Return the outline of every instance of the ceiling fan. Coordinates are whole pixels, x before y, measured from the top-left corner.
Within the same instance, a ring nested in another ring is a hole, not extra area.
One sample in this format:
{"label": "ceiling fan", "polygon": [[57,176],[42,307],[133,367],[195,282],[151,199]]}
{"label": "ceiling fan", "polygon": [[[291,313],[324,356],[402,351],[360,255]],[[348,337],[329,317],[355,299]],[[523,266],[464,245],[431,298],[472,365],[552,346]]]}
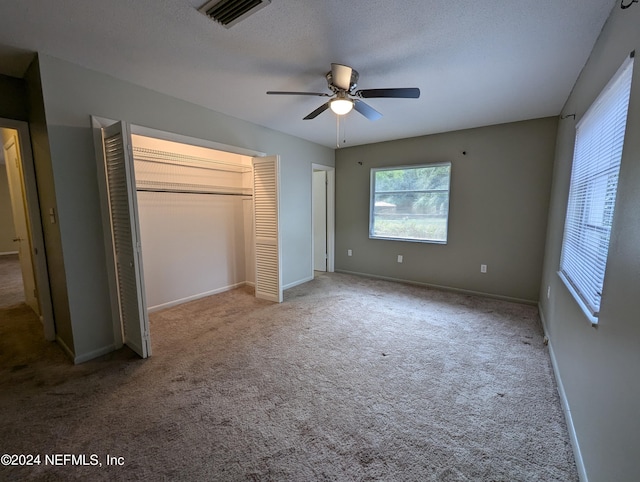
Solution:
{"label": "ceiling fan", "polygon": [[346,65],[331,63],[331,70],[326,75],[328,87],[333,93],[274,91],[268,91],[267,95],[298,95],[331,97],[331,99],[306,116],[304,120],[313,119],[329,108],[338,115],[344,115],[354,109],[368,119],[373,121],[381,118],[382,114],[360,99],[365,98],[420,98],[420,88],[395,88],[355,90],[359,76],[356,70]]}

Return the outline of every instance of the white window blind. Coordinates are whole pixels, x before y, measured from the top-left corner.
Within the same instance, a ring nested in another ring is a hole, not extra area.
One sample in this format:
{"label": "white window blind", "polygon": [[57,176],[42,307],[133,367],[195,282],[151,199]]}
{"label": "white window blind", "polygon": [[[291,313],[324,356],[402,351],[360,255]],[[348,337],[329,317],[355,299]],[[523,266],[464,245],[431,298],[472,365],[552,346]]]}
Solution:
{"label": "white window blind", "polygon": [[601,299],[617,190],[619,171],[624,141],[633,67],[633,57],[629,57],[577,124],[568,204],[565,225],[559,274],[591,322],[597,324]]}

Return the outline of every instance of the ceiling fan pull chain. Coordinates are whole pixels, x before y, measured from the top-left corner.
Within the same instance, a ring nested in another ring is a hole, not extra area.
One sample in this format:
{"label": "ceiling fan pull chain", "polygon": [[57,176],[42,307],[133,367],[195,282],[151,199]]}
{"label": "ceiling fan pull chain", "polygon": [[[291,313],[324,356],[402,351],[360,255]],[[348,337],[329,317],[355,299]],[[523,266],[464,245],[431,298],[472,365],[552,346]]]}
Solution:
{"label": "ceiling fan pull chain", "polygon": [[346,144],[346,115],[345,118],[343,120],[343,144]]}
{"label": "ceiling fan pull chain", "polygon": [[336,123],[337,121],[336,128],[336,147],[339,148],[340,148],[340,117],[342,116],[336,115]]}

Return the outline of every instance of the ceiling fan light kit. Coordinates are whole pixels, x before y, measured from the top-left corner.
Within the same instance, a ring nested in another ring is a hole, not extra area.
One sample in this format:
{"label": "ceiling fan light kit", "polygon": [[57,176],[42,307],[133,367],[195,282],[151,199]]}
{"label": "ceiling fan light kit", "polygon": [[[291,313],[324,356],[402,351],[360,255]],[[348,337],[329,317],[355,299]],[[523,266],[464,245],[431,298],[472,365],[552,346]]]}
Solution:
{"label": "ceiling fan light kit", "polygon": [[333,94],[309,92],[267,91],[267,95],[305,95],[331,97],[331,99],[303,118],[305,120],[313,119],[326,110],[330,108],[336,115],[341,116],[348,114],[351,110],[355,110],[371,121],[381,118],[382,114],[361,100],[363,98],[420,98],[420,92],[419,88],[396,88],[355,90],[359,76],[356,70],[346,65],[331,63],[331,70],[325,75],[328,87]]}
{"label": "ceiling fan light kit", "polygon": [[330,101],[330,108],[335,114],[340,115],[345,115],[349,113],[353,108],[353,101],[343,96],[337,95],[339,96]]}

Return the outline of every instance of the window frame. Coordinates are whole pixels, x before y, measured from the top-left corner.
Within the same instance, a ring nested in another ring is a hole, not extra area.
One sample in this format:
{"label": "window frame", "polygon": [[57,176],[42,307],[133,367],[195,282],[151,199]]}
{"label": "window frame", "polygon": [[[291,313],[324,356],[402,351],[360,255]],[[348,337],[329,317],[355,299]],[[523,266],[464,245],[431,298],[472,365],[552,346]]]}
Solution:
{"label": "window frame", "polygon": [[610,244],[611,232],[614,220],[620,171],[627,129],[629,100],[631,92],[634,63],[632,54],[622,64],[593,102],[576,125],[576,132],[560,258],[559,269],[557,273],[592,325],[597,326],[604,287]]}
{"label": "window frame", "polygon": [[[446,245],[448,242],[448,231],[450,211],[451,187],[452,163],[448,161],[424,163],[419,164],[391,166],[375,167],[370,169],[370,185],[369,208],[369,239],[379,240],[396,241]],[[414,190],[402,191],[406,193],[437,192],[447,192],[447,200],[445,224],[445,239],[443,240],[412,238],[407,238],[395,236],[385,236],[375,235],[373,232],[375,217],[375,195],[380,193],[376,192],[375,181],[375,173],[382,171],[390,171],[431,168],[446,166],[449,168],[448,179],[446,189]]]}

